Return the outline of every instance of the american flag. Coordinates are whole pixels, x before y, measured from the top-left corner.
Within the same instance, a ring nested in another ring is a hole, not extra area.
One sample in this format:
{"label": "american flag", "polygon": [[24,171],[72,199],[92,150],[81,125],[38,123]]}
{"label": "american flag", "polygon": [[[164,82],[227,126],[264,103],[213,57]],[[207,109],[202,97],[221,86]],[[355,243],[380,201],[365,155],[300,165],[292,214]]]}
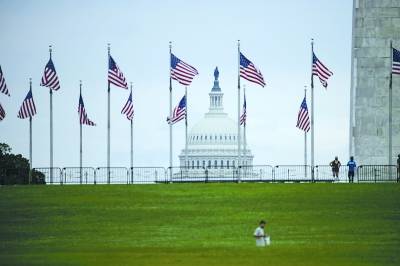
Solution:
{"label": "american flag", "polygon": [[128,120],[132,120],[134,116],[134,110],[132,98],[132,91],[131,91],[128,99],[125,105],[124,106],[121,111],[122,114],[125,114]]}
{"label": "american flag", "polygon": [[5,94],[9,96],[10,96],[10,94],[6,85],[4,76],[0,65],[0,92]]}
{"label": "american flag", "polygon": [[42,77],[40,86],[45,86],[56,91],[60,89],[59,79],[58,78],[54,65],[51,58],[50,58],[46,66],[45,67],[44,73]]}
{"label": "american flag", "polygon": [[244,94],[244,100],[242,113],[240,117],[240,125],[246,124],[247,113],[246,104],[246,98]]}
{"label": "american flag", "polygon": [[304,101],[302,101],[298,115],[298,118],[296,127],[306,132],[308,132],[310,129],[310,120],[307,105],[305,96],[303,100]]}
{"label": "american flag", "polygon": [[180,101],[178,106],[174,108],[173,112],[173,116],[171,120],[168,116],[167,120],[168,124],[174,124],[181,120],[185,119],[186,117],[186,98],[184,95],[183,97]]}
{"label": "american flag", "polygon": [[36,113],[36,109],[31,90],[30,89],[22,104],[18,113],[17,117],[23,119],[30,117],[33,117]]}
{"label": "american flag", "polygon": [[312,75],[317,75],[322,85],[326,88],[328,84],[327,82],[328,78],[334,74],[318,59],[314,53],[313,54]]}
{"label": "american flag", "polygon": [[170,71],[171,78],[177,81],[181,84],[186,86],[190,85],[194,77],[195,76],[199,74],[197,70],[195,68],[184,62],[171,53],[171,73]]}
{"label": "american flag", "polygon": [[108,81],[112,84],[113,84],[118,87],[125,88],[123,89],[128,89],[127,83],[125,78],[123,74],[120,70],[118,66],[110,54],[109,59],[108,79]]}
{"label": "american flag", "polygon": [[80,120],[80,124],[82,124],[92,126],[96,126],[96,124],[90,120],[87,116],[86,111],[85,109],[83,100],[82,95],[80,95],[79,100],[78,111]]}
{"label": "american flag", "polygon": [[392,73],[395,74],[400,74],[400,51],[394,48],[393,49],[393,54],[392,69]]}
{"label": "american flag", "polygon": [[240,54],[240,77],[241,77],[249,81],[260,85],[263,87],[266,85],[262,74],[258,68],[249,60],[241,53]]}
{"label": "american flag", "polygon": [[0,105],[0,121],[4,119],[6,115],[5,110],[3,108],[1,104]]}

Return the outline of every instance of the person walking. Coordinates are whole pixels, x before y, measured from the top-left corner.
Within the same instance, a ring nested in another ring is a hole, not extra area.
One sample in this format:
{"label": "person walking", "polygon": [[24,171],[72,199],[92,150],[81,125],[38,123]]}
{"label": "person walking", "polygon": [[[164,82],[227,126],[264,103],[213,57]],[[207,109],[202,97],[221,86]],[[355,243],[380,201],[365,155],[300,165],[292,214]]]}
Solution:
{"label": "person walking", "polygon": [[259,224],[259,227],[257,227],[254,233],[254,236],[256,240],[256,246],[259,247],[265,247],[266,245],[270,245],[270,238],[269,236],[265,234],[264,230],[266,223],[264,220],[261,220]]}
{"label": "person walking", "polygon": [[338,178],[339,173],[339,169],[341,165],[341,162],[339,161],[337,155],[334,160],[331,163],[330,161],[330,165],[332,169],[333,176],[335,180],[335,181],[339,181],[339,176]]}
{"label": "person walking", "polygon": [[354,161],[354,157],[352,156],[351,155],[350,160],[347,164],[348,168],[348,175],[349,183],[353,183],[354,181],[354,176],[356,169],[357,165],[356,167],[356,162]]}

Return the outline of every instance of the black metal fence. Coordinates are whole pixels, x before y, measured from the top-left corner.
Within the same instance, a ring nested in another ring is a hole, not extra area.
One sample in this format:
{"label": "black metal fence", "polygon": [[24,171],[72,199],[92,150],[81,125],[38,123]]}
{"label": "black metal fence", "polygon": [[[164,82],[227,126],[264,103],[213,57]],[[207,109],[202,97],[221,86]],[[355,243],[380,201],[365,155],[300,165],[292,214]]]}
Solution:
{"label": "black metal fence", "polygon": [[346,166],[342,166],[339,168],[338,177],[335,177],[333,174],[332,167],[328,165],[318,165],[314,167],[314,180],[317,182],[347,182],[348,180],[348,167]]}
{"label": "black metal fence", "polygon": [[130,169],[129,170],[128,176],[129,184],[138,184],[159,183],[168,183],[169,181],[166,169],[162,167],[134,167]]}
{"label": "black metal fence", "polygon": [[167,169],[168,181],[173,183],[190,182],[205,182],[203,183],[212,182],[238,182],[238,169],[233,167],[227,168],[209,167],[205,168],[179,167],[172,167]]}
{"label": "black metal fence", "polygon": [[64,167],[62,170],[62,179],[63,177],[62,183],[69,184],[95,184],[97,183],[96,178],[96,172],[94,168],[92,167]]}
{"label": "black metal fence", "polygon": [[99,184],[127,184],[129,183],[128,176],[128,169],[124,167],[108,167],[110,168],[104,167],[98,167],[95,174],[96,176],[96,183]]}
{"label": "black metal fence", "polygon": [[311,167],[306,165],[278,165],[274,167],[273,176],[273,180],[271,181],[278,182],[308,182],[312,181],[312,178]]}
{"label": "black metal fence", "polygon": [[62,169],[58,167],[49,168],[43,167],[38,167],[40,168],[35,168],[32,170],[42,173],[45,177],[45,183],[48,184],[63,184],[62,171]]}
{"label": "black metal fence", "polygon": [[274,180],[274,167],[270,165],[255,165],[251,166],[245,166],[239,167],[238,172],[239,170],[239,175],[238,177],[240,182],[273,182]]}
{"label": "black metal fence", "polygon": [[[348,166],[341,166],[337,178],[333,176],[332,168],[327,165],[318,165],[313,168],[308,165],[254,165],[252,166],[247,166],[223,168],[213,167],[202,168],[180,167],[165,168],[163,167],[134,167],[129,169],[124,167],[99,167],[95,168],[91,167],[80,167],[49,168],[41,167],[32,170],[43,175],[46,184],[137,184],[166,183],[201,182],[205,183],[210,182],[336,182],[348,182]],[[355,172],[354,182],[400,182],[400,176],[399,169],[393,165],[360,165]],[[20,171],[16,169],[0,169],[0,185],[12,184],[11,179],[17,175],[21,176],[23,180],[27,179],[29,175],[29,171]]]}
{"label": "black metal fence", "polygon": [[400,180],[400,174],[399,170],[396,166],[392,165],[393,166],[387,165],[362,165],[357,168],[358,175],[357,173],[358,182],[399,182]]}

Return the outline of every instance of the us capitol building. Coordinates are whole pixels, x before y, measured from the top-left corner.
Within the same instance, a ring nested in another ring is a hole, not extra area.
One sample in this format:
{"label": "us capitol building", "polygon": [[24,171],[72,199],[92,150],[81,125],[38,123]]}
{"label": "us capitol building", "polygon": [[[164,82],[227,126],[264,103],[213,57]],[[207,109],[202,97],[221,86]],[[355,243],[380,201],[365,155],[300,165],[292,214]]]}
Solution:
{"label": "us capitol building", "polygon": [[[223,102],[223,93],[219,85],[219,72],[217,67],[214,72],[214,84],[209,95],[210,99],[209,104],[209,110],[204,116],[191,130],[188,135],[188,162],[186,166],[192,169],[228,169],[238,166],[238,135],[237,122],[229,117],[224,111]],[[243,128],[241,128],[241,165],[253,165],[253,156],[246,144],[246,151],[243,150]],[[184,148],[179,156],[181,167],[185,167],[185,150]]]}

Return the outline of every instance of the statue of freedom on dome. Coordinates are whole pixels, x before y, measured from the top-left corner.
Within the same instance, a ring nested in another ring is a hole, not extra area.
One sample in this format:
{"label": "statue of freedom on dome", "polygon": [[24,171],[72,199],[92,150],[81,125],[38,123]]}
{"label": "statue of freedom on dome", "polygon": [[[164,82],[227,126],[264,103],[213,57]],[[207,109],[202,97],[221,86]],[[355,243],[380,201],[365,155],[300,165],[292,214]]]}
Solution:
{"label": "statue of freedom on dome", "polygon": [[216,66],[214,73],[215,80],[218,80],[219,76],[218,66],[217,68]]}

